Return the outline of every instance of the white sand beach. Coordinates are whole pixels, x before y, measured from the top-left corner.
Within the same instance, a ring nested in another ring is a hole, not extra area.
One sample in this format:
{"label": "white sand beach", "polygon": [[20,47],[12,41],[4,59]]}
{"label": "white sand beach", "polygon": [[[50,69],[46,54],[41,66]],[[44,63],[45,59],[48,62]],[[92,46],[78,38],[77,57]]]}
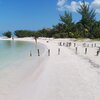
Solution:
{"label": "white sand beach", "polygon": [[[68,39],[46,39],[41,38],[37,41],[45,45],[49,50],[50,48],[50,56],[47,55],[47,49],[45,49],[45,52],[39,57],[38,58],[37,66],[34,70],[34,67],[29,65],[32,65],[32,61],[30,58],[30,62],[26,62],[20,66],[23,66],[20,68],[13,68],[7,71],[6,77],[5,79],[0,79],[1,86],[0,87],[0,100],[100,100],[100,55],[96,57],[96,52],[99,46],[100,46],[100,42],[98,42],[84,41],[88,44],[96,43],[98,47],[93,47],[93,49],[90,45],[88,48],[88,51],[86,55],[84,53],[84,47],[82,47],[82,43],[85,43],[83,42],[75,41]],[[78,49],[78,53],[76,55],[75,52],[75,47],[72,45],[71,47],[61,46],[58,45],[59,42],[67,42],[71,41],[73,45],[74,41],[77,44]],[[25,38],[23,39],[16,39],[14,40],[27,41],[32,41],[34,40],[29,38]],[[60,55],[58,55],[58,48],[60,48]],[[0,75],[2,75],[2,73],[6,73],[6,72],[2,72]],[[8,82],[8,84],[5,83]]]}

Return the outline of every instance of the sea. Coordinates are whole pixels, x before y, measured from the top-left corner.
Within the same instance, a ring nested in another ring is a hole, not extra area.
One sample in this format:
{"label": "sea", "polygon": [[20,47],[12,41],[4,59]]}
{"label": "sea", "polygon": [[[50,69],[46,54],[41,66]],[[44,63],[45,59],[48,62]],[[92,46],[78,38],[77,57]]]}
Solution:
{"label": "sea", "polygon": [[[27,82],[27,79],[32,76],[34,76],[34,72],[39,68],[40,63],[45,57],[46,56],[42,56],[46,53],[44,52],[45,50],[45,46],[39,43],[37,44],[33,42],[18,41],[8,40],[0,40],[0,98],[1,98],[0,100],[7,100],[7,98],[6,98],[9,94],[10,93],[14,93],[10,91],[14,91],[12,90],[16,89],[20,86],[18,85],[24,83],[22,82]],[[38,56],[37,51],[38,48],[40,51],[40,56]],[[31,57],[30,55],[31,52]]]}
{"label": "sea", "polygon": [[[26,59],[30,58],[30,57],[34,60],[37,56],[37,49],[40,49],[41,54],[43,53],[45,48],[44,49],[43,45],[39,44],[35,44],[34,42],[17,41],[9,40],[0,40],[0,69],[4,68],[9,67],[16,64],[16,63],[20,63],[26,61]],[[31,53],[31,57],[30,55]]]}

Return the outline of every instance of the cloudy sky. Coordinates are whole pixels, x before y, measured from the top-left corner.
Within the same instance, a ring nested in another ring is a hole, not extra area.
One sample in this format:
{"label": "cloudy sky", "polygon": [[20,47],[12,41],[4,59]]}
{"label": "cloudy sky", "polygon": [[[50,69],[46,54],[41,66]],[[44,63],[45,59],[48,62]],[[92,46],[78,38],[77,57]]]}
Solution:
{"label": "cloudy sky", "polygon": [[[80,7],[78,6],[83,3],[81,2],[82,0],[81,1],[77,0],[58,0],[57,4],[58,8],[59,11],[68,10],[72,12],[76,12],[76,10]],[[90,7],[95,9],[97,13],[100,13],[100,0],[86,0],[88,1],[85,0],[86,3],[90,5]]]}
{"label": "cloudy sky", "polygon": [[[0,0],[0,32],[7,31],[9,30],[12,31],[19,29],[22,29],[35,30],[43,28],[52,27],[52,25],[56,25],[59,21],[59,14],[63,14],[65,10],[70,10],[68,11],[72,12],[74,21],[77,22],[81,17],[75,10],[79,8],[79,4],[81,4],[81,0],[80,1],[78,0]],[[100,0],[86,0],[86,3],[90,5],[90,7],[95,9],[97,13],[96,19],[99,20],[100,20]]]}

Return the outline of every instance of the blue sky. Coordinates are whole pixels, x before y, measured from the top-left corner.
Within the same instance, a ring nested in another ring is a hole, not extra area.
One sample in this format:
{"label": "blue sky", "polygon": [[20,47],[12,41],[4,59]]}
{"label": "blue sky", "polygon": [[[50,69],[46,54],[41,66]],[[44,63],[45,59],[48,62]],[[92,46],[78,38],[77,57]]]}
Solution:
{"label": "blue sky", "polygon": [[[9,31],[7,30],[11,31],[23,29],[31,30],[35,30],[43,28],[52,27],[52,25],[56,25],[59,21],[59,14],[63,14],[64,10],[70,10],[73,14],[74,21],[78,21],[80,18],[80,17],[75,11],[75,9],[77,9],[79,1],[77,0],[45,0],[13,0],[0,0],[0,32]],[[99,9],[98,6],[95,5],[99,3],[99,0],[93,0],[89,1],[89,0],[88,1],[90,4],[91,5],[95,4],[94,8]],[[98,13],[96,17],[98,21],[99,19],[100,21],[100,13],[98,9]],[[70,7],[72,8],[74,9],[70,9]]]}

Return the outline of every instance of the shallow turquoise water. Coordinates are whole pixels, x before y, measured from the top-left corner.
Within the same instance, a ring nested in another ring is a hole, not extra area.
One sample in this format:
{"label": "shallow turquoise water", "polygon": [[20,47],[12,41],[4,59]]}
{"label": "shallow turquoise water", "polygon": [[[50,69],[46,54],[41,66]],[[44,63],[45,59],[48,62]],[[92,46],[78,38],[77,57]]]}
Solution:
{"label": "shallow turquoise water", "polygon": [[39,44],[37,45],[34,43],[19,41],[11,41],[9,40],[5,41],[1,40],[0,43],[0,69],[3,68],[5,68],[11,65],[12,64],[23,61],[23,60],[28,58],[30,55],[30,50],[32,53],[32,57],[34,60],[36,56],[37,58],[37,49],[40,49],[41,50],[41,54],[44,50],[43,46]]}

